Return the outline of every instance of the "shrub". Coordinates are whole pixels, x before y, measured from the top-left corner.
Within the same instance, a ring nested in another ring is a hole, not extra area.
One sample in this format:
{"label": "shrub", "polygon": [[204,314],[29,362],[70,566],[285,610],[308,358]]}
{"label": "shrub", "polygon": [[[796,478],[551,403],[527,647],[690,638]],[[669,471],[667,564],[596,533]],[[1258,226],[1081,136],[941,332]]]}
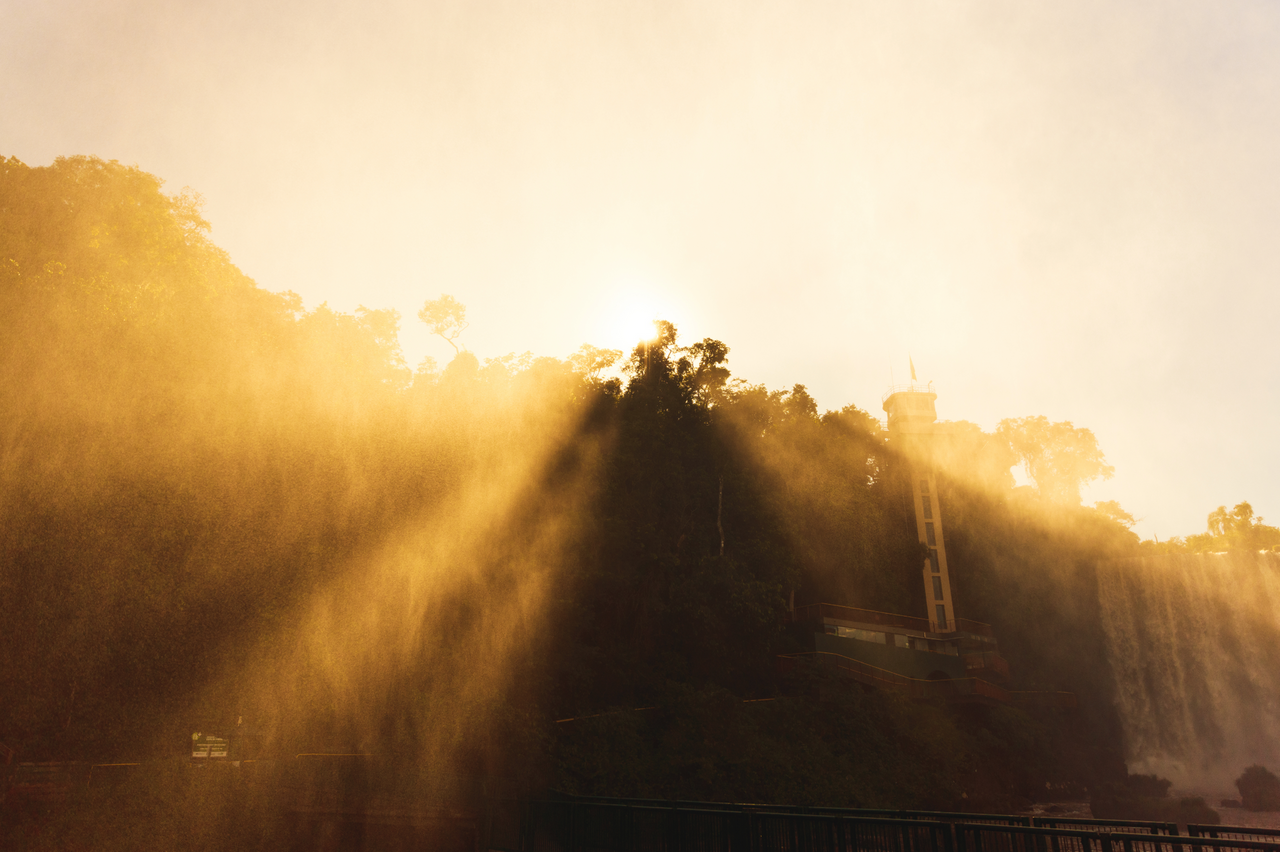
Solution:
{"label": "shrub", "polygon": [[1220,824],[1220,816],[1200,798],[1183,798],[1176,801],[1167,797],[1172,782],[1153,775],[1130,775],[1121,783],[1103,784],[1094,789],[1091,798],[1091,811],[1094,818],[1104,819],[1142,820],[1183,824]]}
{"label": "shrub", "polygon": [[1136,796],[1152,798],[1167,798],[1172,782],[1161,778],[1153,774],[1149,775],[1130,774],[1126,781],[1126,787]]}
{"label": "shrub", "polygon": [[1244,808],[1251,811],[1280,811],[1280,778],[1261,765],[1255,764],[1245,769],[1235,783],[1241,795],[1241,800]]}

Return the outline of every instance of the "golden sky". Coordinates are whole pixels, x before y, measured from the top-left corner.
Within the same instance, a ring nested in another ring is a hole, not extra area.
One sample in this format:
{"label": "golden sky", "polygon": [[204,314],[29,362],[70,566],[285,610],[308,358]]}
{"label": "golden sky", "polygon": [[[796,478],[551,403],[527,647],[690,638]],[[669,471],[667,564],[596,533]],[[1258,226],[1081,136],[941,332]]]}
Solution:
{"label": "golden sky", "polygon": [[731,345],[734,374],[775,387],[805,382],[824,409],[853,403],[876,412],[890,378],[905,379],[908,354],[939,391],[939,416],[993,426],[1000,418],[1039,414],[1093,428],[1117,476],[1086,491],[1086,500],[1117,499],[1139,518],[1144,536],[1200,532],[1211,508],[1247,499],[1271,522],[1280,522],[1280,371],[1275,353],[1280,313],[1280,6],[1267,2],[603,2],[97,2],[10,0],[0,30],[0,152],[39,166],[67,153],[118,159],[204,193],[215,240],[264,288],[300,292],[307,305],[397,307],[408,360],[452,354],[414,319],[422,301],[448,291],[469,307],[465,344],[482,358],[514,351],[564,356],[584,342],[622,348],[636,319],[655,314],[675,321],[687,341],[711,335]]}

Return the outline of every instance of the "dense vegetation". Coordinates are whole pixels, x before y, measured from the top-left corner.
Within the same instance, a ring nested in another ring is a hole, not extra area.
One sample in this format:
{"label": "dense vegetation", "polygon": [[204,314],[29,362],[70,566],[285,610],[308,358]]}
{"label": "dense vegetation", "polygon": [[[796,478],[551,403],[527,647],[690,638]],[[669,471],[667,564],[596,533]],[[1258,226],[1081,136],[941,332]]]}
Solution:
{"label": "dense vegetation", "polygon": [[1246,768],[1240,777],[1236,779],[1235,784],[1241,795],[1241,803],[1245,809],[1256,811],[1273,811],[1280,810],[1280,778],[1263,766],[1255,764]]}
{"label": "dense vegetation", "polygon": [[[900,480],[905,460],[880,437],[877,419],[854,405],[822,414],[803,386],[775,392],[730,376],[727,345],[709,338],[683,347],[670,324],[627,355],[586,347],[567,359],[505,356],[481,362],[464,348],[443,371],[428,362],[411,372],[399,351],[397,312],[362,308],[350,316],[257,288],[209,239],[196,195],[165,196],[158,178],[113,162],[67,157],[44,169],[0,162],[0,305],[7,325],[1,341],[0,528],[0,738],[26,758],[135,759],[178,755],[193,728],[251,727],[264,754],[358,749],[474,772],[507,789],[554,787],[581,792],[860,804],[999,807],[1125,775],[1098,624],[1093,564],[1138,549],[1119,505],[1080,506],[1079,485],[1110,472],[1089,430],[1034,417],[1005,421],[994,434],[967,423],[943,424],[936,453],[960,614],[994,625],[1020,688],[1076,691],[1081,709],[1064,715],[922,705],[808,672],[780,679],[773,655],[796,647],[786,624],[790,603],[828,601],[898,612],[916,611],[920,548]],[[462,305],[445,298],[428,302],[420,318],[452,343],[466,325]],[[1009,468],[1024,463],[1038,487],[1015,489]]]}
{"label": "dense vegetation", "polygon": [[1256,516],[1252,506],[1246,501],[1238,504],[1229,510],[1224,506],[1220,506],[1208,515],[1206,533],[1175,537],[1163,542],[1155,541],[1142,541],[1143,553],[1211,553],[1216,552],[1273,550],[1280,549],[1280,528],[1266,524],[1261,516]]}

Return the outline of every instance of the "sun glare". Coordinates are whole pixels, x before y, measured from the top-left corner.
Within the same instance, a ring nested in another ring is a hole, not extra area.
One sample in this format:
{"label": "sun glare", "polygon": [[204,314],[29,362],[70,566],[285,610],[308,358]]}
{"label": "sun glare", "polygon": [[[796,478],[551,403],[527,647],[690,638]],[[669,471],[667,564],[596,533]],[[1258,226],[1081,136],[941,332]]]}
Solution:
{"label": "sun glare", "polygon": [[601,325],[608,330],[609,339],[606,345],[627,350],[644,340],[652,340],[655,336],[654,322],[662,317],[660,308],[656,300],[642,283],[631,281],[618,289],[607,310],[606,321]]}

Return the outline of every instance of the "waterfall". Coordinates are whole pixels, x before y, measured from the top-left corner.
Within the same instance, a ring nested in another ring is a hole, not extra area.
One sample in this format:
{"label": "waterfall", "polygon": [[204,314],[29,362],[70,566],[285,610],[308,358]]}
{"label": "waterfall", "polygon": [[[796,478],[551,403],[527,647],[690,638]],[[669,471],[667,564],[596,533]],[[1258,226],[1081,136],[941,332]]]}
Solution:
{"label": "waterfall", "polygon": [[1280,771],[1280,554],[1247,552],[1135,558],[1103,563],[1098,568],[1100,619],[1103,626],[1131,772],[1155,773],[1173,780],[1177,787],[1228,790],[1244,768],[1256,762]]}

